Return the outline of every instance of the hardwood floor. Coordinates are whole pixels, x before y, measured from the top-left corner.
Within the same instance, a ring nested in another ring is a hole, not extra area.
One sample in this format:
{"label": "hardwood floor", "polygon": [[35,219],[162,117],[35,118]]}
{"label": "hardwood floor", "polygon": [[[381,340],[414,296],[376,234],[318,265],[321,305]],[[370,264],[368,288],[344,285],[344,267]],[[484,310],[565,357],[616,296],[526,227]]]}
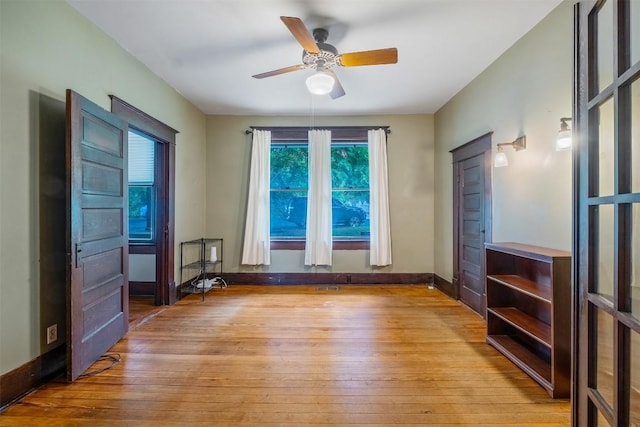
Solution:
{"label": "hardwood floor", "polygon": [[154,296],[129,296],[129,330],[134,329],[143,323],[149,320],[160,312],[167,308],[166,306],[156,306],[154,303]]}
{"label": "hardwood floor", "polygon": [[570,406],[568,400],[552,400],[540,386],[485,342],[485,322],[464,306],[437,291],[421,286],[356,286],[339,288],[252,286],[235,286],[210,291],[203,303],[198,295],[186,298],[132,330],[110,350],[121,355],[121,362],[111,369],[68,385],[61,380],[47,384],[0,415],[1,426],[122,426],[355,425],[435,425],[570,426]]}

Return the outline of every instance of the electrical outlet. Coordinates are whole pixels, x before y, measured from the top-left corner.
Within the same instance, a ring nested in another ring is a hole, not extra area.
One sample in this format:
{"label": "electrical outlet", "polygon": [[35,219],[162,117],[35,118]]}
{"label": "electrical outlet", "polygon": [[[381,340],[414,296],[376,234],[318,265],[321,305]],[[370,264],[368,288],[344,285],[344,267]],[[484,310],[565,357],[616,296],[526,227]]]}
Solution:
{"label": "electrical outlet", "polygon": [[46,339],[48,345],[49,344],[56,342],[58,339],[58,337],[57,324],[53,324],[47,328],[46,333],[47,341]]}

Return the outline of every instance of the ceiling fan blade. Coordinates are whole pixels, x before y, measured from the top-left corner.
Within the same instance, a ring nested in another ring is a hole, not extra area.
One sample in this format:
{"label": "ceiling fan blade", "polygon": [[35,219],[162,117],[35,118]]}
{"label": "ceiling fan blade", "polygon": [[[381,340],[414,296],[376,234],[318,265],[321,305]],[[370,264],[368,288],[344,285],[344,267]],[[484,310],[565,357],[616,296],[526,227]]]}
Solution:
{"label": "ceiling fan blade", "polygon": [[356,52],[341,54],[340,57],[340,64],[346,67],[385,64],[390,64],[397,63],[398,57],[396,48],[389,48],[383,49]]}
{"label": "ceiling fan blade", "polygon": [[299,70],[304,69],[307,67],[303,64],[298,64],[300,65],[296,65],[283,68],[263,73],[251,76],[254,78],[259,79],[278,75]]}
{"label": "ceiling fan blade", "polygon": [[345,95],[345,91],[340,82],[337,75],[331,70],[326,70],[325,72],[331,75],[334,79],[335,80],[333,88],[331,92],[330,91],[330,95],[332,99],[336,99]]}
{"label": "ceiling fan blade", "polygon": [[281,16],[280,18],[290,31],[305,51],[312,53],[319,53],[320,51],[313,37],[306,28],[303,22],[299,18],[295,17],[291,17]]}

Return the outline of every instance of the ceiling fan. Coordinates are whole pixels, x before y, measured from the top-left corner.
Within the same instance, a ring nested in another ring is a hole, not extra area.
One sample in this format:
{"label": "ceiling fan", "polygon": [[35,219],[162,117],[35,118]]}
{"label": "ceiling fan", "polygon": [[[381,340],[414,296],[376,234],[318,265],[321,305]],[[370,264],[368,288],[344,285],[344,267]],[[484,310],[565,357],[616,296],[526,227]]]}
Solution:
{"label": "ceiling fan", "polygon": [[313,69],[318,72],[307,79],[307,85],[313,94],[329,94],[334,100],[346,94],[344,90],[332,68],[336,66],[348,67],[397,63],[397,48],[390,48],[339,54],[335,47],[327,43],[328,31],[323,28],[316,28],[311,35],[300,18],[294,17],[281,16],[280,18],[290,31],[304,50],[301,64],[291,66],[259,74],[253,75],[255,79],[260,79],[309,68]]}

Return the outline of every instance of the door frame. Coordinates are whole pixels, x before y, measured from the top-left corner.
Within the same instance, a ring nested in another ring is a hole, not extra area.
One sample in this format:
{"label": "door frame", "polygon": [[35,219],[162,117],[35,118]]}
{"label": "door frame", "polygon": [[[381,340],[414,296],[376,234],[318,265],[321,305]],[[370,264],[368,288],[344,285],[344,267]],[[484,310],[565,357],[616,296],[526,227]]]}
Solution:
{"label": "door frame", "polygon": [[462,162],[470,158],[480,155],[484,155],[485,190],[483,202],[484,204],[484,242],[492,242],[492,221],[491,217],[492,203],[492,172],[491,168],[492,136],[493,132],[488,132],[450,151],[452,155],[453,169],[453,274],[452,282],[453,288],[448,294],[456,299],[460,298],[460,241],[462,222],[460,213],[462,192],[460,188],[460,167]]}
{"label": "door frame", "polygon": [[158,143],[160,150],[157,156],[157,167],[160,184],[164,189],[157,199],[157,211],[156,256],[156,280],[155,305],[170,305],[176,302],[177,298],[174,267],[175,225],[175,155],[176,135],[178,131],[152,117],[114,95],[110,95],[112,112],[129,123],[129,127],[150,137]]}

